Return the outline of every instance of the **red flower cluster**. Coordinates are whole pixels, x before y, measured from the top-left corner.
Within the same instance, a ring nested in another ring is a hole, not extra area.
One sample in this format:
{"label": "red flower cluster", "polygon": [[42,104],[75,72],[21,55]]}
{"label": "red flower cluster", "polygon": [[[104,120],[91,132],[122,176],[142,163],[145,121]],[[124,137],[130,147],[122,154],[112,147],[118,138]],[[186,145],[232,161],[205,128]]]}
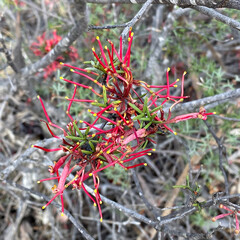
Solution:
{"label": "red flower cluster", "polygon": [[[45,55],[54,48],[61,39],[62,39],[61,36],[57,35],[56,31],[55,29],[52,33],[52,38],[46,38],[46,32],[45,32],[40,36],[37,37],[37,42],[33,42],[30,48],[36,56],[38,56],[42,57]],[[77,60],[79,56],[77,52],[77,49],[71,46],[70,46],[68,50],[64,53],[64,56],[60,56],[54,61],[44,69],[44,77],[45,79],[49,76],[55,71],[61,67],[60,62],[60,61],[64,61],[66,58],[70,58],[71,61],[75,61]]]}
{"label": "red flower cluster", "polygon": [[238,213],[240,213],[240,211],[230,209],[222,204],[221,205],[220,203],[219,208],[224,209],[228,211],[228,213],[218,215],[218,216],[212,218],[213,223],[214,222],[219,219],[223,218],[230,215],[234,215],[235,219],[236,226],[235,233],[235,234],[239,234],[239,226]]}
{"label": "red flower cluster", "polygon": [[[95,57],[95,62],[91,61],[92,66],[84,69],[61,63],[64,67],[70,67],[72,72],[81,76],[92,82],[97,88],[70,80],[65,78],[60,78],[65,81],[74,85],[74,90],[71,98],[65,97],[69,102],[67,113],[71,121],[67,126],[66,131],[57,125],[52,123],[47,113],[43,103],[40,97],[39,98],[46,116],[47,120],[46,124],[53,137],[60,138],[51,131],[50,126],[60,128],[64,134],[62,141],[62,145],[55,149],[47,149],[37,146],[33,146],[46,151],[61,151],[66,154],[58,160],[54,165],[49,168],[50,174],[55,176],[51,178],[40,180],[43,181],[57,179],[59,185],[52,188],[54,196],[43,208],[50,204],[56,197],[60,196],[62,204],[62,212],[64,211],[63,200],[63,193],[66,188],[71,185],[73,189],[82,189],[91,199],[98,208],[102,222],[102,215],[100,206],[102,202],[99,193],[99,188],[100,180],[97,173],[107,168],[113,167],[117,164],[126,170],[148,164],[142,163],[131,165],[132,161],[145,155],[151,155],[153,148],[145,149],[149,142],[156,143],[153,138],[155,134],[169,132],[176,134],[170,127],[170,124],[194,118],[204,119],[215,113],[206,113],[205,109],[202,107],[199,112],[186,114],[171,118],[171,111],[174,106],[185,99],[184,92],[184,77],[186,73],[183,73],[181,87],[181,96],[175,96],[171,94],[171,89],[177,87],[177,80],[170,84],[169,75],[170,68],[166,72],[167,81],[166,85],[150,85],[143,81],[134,79],[130,67],[131,49],[133,38],[133,34],[130,30],[128,41],[128,47],[124,56],[122,46],[122,39],[120,36],[120,42],[119,51],[117,51],[113,43],[109,40],[110,50],[106,45],[104,50],[98,36],[97,39],[100,50],[100,54],[96,53],[94,47],[92,50]],[[78,121],[70,114],[70,110],[73,103],[80,103],[84,103],[91,104],[93,109],[87,110],[96,118],[92,123],[82,120]],[[75,97],[78,87],[90,90],[89,99],[76,99]],[[85,181],[92,176],[94,187],[94,198],[85,188]],[[163,105],[167,102],[173,103],[168,111],[167,116],[163,109]],[[99,100],[92,100],[91,97],[94,93]],[[66,181],[69,176],[71,181]],[[77,125],[81,122],[81,127]],[[59,170],[63,167],[62,171]]]}

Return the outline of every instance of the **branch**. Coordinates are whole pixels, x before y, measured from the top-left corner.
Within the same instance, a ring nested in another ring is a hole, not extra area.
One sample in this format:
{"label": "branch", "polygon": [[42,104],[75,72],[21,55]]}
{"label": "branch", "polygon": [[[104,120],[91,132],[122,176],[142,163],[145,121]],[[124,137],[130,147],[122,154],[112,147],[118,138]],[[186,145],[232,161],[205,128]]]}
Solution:
{"label": "branch", "polygon": [[127,27],[128,23],[123,23],[125,24],[111,25],[99,26],[89,25],[88,27],[88,31],[93,30],[106,29],[121,28]]}
{"label": "branch", "polygon": [[218,115],[213,115],[213,117],[223,119],[221,120],[231,121],[240,122],[240,119],[234,118],[225,117]]}
{"label": "branch", "polygon": [[[70,212],[65,209],[64,212],[64,213],[73,224],[83,236],[85,239],[90,240],[94,240],[94,239],[80,223],[72,216]],[[7,180],[6,183],[14,187],[15,188],[19,189],[30,194],[36,195],[48,202],[50,199],[46,196],[28,188],[22,186],[13,182]],[[56,203],[57,202],[53,201],[52,204],[61,211],[61,205]]]}
{"label": "branch", "polygon": [[143,201],[145,205],[153,215],[155,219],[155,220],[159,220],[159,222],[161,218],[159,213],[157,212],[155,208],[148,200],[144,195],[141,185],[136,172],[135,169],[131,169],[131,173],[135,184],[139,195],[142,200]]}
{"label": "branch", "polygon": [[[240,10],[240,0],[155,0],[151,3],[156,4],[163,4],[178,5],[178,6],[183,8],[197,6],[204,6],[210,8],[227,8],[236,9]],[[112,3],[131,4],[141,4],[146,3],[146,0],[86,0],[87,3],[106,4]]]}
{"label": "branch", "polygon": [[147,0],[142,7],[130,22],[127,23],[127,28],[126,26],[122,33],[122,35],[121,33],[123,39],[125,39],[129,32],[130,28],[134,26],[141,18],[146,11],[149,10],[150,6],[154,0]]}
{"label": "branch", "polygon": [[175,9],[171,12],[169,12],[166,19],[163,27],[160,33],[157,37],[157,40],[151,48],[151,52],[146,69],[144,74],[147,79],[151,79],[153,85],[157,85],[158,82],[159,84],[159,77],[164,71],[165,65],[164,67],[162,63],[160,67],[159,61],[162,57],[162,51],[164,46],[169,38],[169,35],[172,31],[173,24],[177,19],[191,11],[190,9]]}
{"label": "branch", "polygon": [[[34,148],[30,147],[17,159],[13,162],[6,168],[0,172],[0,180],[6,180],[10,173],[11,173],[17,169],[18,169],[18,166],[24,162],[31,154],[37,150],[37,148]],[[53,143],[56,142],[56,143],[62,141],[58,139],[57,139],[53,137],[51,138],[39,141],[35,144],[41,147],[45,147],[48,146]]]}
{"label": "branch", "polygon": [[124,26],[124,29],[121,35],[122,35],[123,39],[125,39],[129,32],[130,28],[134,26],[141,18],[146,11],[149,10],[150,6],[154,0],[147,0],[142,7],[138,12],[133,18],[132,20],[126,23],[117,25],[113,25],[99,26],[90,26],[89,25],[88,30],[103,29],[119,28],[123,28]]}
{"label": "branch", "polygon": [[218,105],[225,102],[229,101],[229,99],[232,99],[240,97],[240,89],[236,89],[236,90],[229,91],[225,93],[223,93],[216,95],[208,97],[193,101],[181,104],[180,106],[180,104],[174,107],[172,111],[176,112],[183,111],[188,111],[188,112],[192,111],[201,106],[205,106],[206,110],[208,108],[208,104],[209,105],[212,103],[218,103]]}
{"label": "branch", "polygon": [[210,9],[206,7],[196,6],[192,7],[190,7],[198,11],[215,19],[232,27],[238,30],[240,30],[240,22],[237,21],[229,17],[224,15],[213,9]]}
{"label": "branch", "polygon": [[8,65],[13,69],[15,73],[18,73],[18,70],[12,59],[11,55],[8,50],[5,44],[5,42],[3,38],[2,39],[2,34],[0,34],[0,41],[2,45],[1,52],[3,52],[4,53],[7,60]]}
{"label": "branch", "polygon": [[[122,212],[126,215],[130,217],[132,217],[140,221],[152,226],[157,229],[161,229],[157,227],[158,223],[159,222],[155,222],[148,218],[138,213],[137,212],[125,207],[122,205],[113,201],[106,197],[100,194],[102,201],[107,204],[110,205],[111,208],[116,209],[121,212]],[[85,184],[87,191],[93,195],[94,195],[94,190],[89,187]]]}
{"label": "branch", "polygon": [[223,164],[223,151],[225,152],[226,149],[225,148],[223,144],[222,143],[222,139],[218,138],[214,131],[213,130],[212,126],[206,121],[204,121],[205,124],[215,140],[218,146],[219,152],[219,167],[222,172],[224,179],[225,187],[225,191],[228,196],[229,192],[229,185],[227,175],[224,169]]}

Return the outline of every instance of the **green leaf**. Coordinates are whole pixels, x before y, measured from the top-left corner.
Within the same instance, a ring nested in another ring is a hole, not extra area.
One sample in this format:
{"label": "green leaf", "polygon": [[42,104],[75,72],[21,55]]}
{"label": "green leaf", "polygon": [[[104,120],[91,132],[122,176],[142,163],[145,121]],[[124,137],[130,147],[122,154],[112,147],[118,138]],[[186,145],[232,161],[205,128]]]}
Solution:
{"label": "green leaf", "polygon": [[77,141],[81,141],[83,139],[81,137],[73,136],[66,136],[66,138]]}
{"label": "green leaf", "polygon": [[153,123],[158,124],[160,124],[164,122],[162,121],[153,121]]}
{"label": "green leaf", "polygon": [[189,176],[187,174],[186,179],[186,186],[190,187]]}
{"label": "green leaf", "polygon": [[80,137],[83,138],[83,134],[82,133],[77,126],[75,122],[76,121],[73,121],[73,125]]}
{"label": "green leaf", "polygon": [[159,110],[162,109],[162,105],[161,105],[157,107],[156,107],[150,111],[151,114],[154,113],[154,112]]}
{"label": "green leaf", "polygon": [[188,187],[185,185],[174,185],[173,188],[181,188],[186,189]]}
{"label": "green leaf", "polygon": [[81,142],[80,142],[79,146],[85,145],[84,144],[88,141],[85,140]]}
{"label": "green leaf", "polygon": [[112,102],[111,103],[111,104],[116,105],[121,103],[123,101],[119,100],[117,100]]}
{"label": "green leaf", "polygon": [[140,109],[133,104],[132,103],[128,103],[130,106],[131,107],[136,111],[141,114],[142,113],[143,113]]}
{"label": "green leaf", "polygon": [[136,116],[131,120],[135,121],[143,117],[144,115],[144,113],[140,113],[142,114]]}
{"label": "green leaf", "polygon": [[93,143],[90,141],[89,140],[89,144],[93,152],[95,151],[95,147]]}
{"label": "green leaf", "polygon": [[148,108],[146,108],[146,112],[149,118],[151,118],[151,115]]}
{"label": "green leaf", "polygon": [[145,97],[144,101],[143,112],[145,113],[147,109],[148,97]]}
{"label": "green leaf", "polygon": [[151,119],[147,117],[144,117],[139,120],[146,121],[151,121]]}
{"label": "green leaf", "polygon": [[144,128],[146,129],[151,126],[152,122],[149,122]]}
{"label": "green leaf", "polygon": [[90,151],[85,150],[81,150],[82,153],[87,154],[92,154],[92,152]]}
{"label": "green leaf", "polygon": [[89,134],[90,129],[89,125],[85,131],[85,136],[87,136],[88,132]]}
{"label": "green leaf", "polygon": [[104,156],[100,155],[97,157],[105,161],[106,161],[106,158]]}
{"label": "green leaf", "polygon": [[106,104],[105,103],[103,104],[104,103],[92,102],[91,105],[102,107],[106,107]]}
{"label": "green leaf", "polygon": [[98,142],[101,143],[103,138],[102,134],[99,138]]}
{"label": "green leaf", "polygon": [[104,103],[107,104],[107,98],[106,87],[104,84],[102,88],[103,88],[103,95]]}
{"label": "green leaf", "polygon": [[147,140],[146,140],[142,148],[142,149],[146,149],[145,148],[147,145],[149,141]]}

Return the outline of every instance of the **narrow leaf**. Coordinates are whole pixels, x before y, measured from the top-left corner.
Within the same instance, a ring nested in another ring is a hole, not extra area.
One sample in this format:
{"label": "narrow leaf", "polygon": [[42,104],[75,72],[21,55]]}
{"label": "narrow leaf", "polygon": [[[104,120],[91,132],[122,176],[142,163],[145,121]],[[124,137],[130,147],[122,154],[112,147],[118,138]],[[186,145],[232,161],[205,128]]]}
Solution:
{"label": "narrow leaf", "polygon": [[81,137],[73,136],[66,136],[66,138],[77,141],[81,141],[83,139]]}
{"label": "narrow leaf", "polygon": [[76,121],[73,121],[73,125],[75,129],[81,138],[83,138],[83,134],[82,133],[77,126],[78,125],[74,122]]}
{"label": "narrow leaf", "polygon": [[142,112],[140,109],[133,104],[132,103],[128,103],[134,110],[141,114]]}

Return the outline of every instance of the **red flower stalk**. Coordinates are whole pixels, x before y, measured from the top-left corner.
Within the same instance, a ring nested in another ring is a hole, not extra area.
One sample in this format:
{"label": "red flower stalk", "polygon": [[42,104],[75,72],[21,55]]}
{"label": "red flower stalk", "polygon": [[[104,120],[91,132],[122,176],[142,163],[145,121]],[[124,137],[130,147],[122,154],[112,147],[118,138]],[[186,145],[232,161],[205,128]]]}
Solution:
{"label": "red flower stalk", "polygon": [[228,213],[221,214],[216,216],[212,218],[213,223],[214,222],[219,219],[223,218],[230,215],[234,215],[235,219],[236,226],[235,233],[235,234],[239,234],[239,224],[238,215],[236,214],[240,213],[240,211],[230,209],[222,204],[221,205],[220,203],[219,208],[224,209],[228,211]]}

